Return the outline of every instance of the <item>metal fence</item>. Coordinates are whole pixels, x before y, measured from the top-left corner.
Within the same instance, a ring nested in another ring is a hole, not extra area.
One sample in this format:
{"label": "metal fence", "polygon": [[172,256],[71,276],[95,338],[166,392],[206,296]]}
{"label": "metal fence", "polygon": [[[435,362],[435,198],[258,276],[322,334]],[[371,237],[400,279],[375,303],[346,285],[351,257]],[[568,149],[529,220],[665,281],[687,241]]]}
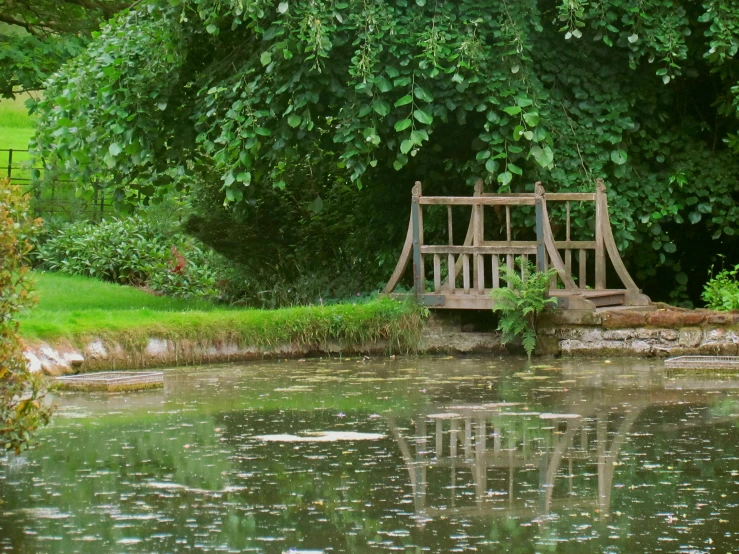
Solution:
{"label": "metal fence", "polygon": [[77,197],[75,182],[57,178],[54,170],[43,163],[32,158],[28,150],[18,149],[0,149],[0,178],[7,177],[12,185],[21,187],[31,197],[34,214],[38,217],[66,220],[86,220],[97,221],[115,211],[103,188],[95,188],[92,198],[88,199]]}

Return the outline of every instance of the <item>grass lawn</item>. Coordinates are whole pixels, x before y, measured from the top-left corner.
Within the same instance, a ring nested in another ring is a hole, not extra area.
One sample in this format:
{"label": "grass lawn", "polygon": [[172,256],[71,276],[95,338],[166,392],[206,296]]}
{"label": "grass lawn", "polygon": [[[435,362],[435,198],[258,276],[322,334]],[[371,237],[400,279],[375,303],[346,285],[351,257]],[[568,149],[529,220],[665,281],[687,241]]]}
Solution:
{"label": "grass lawn", "polygon": [[[25,104],[26,98],[17,98],[13,100],[0,100],[0,150],[10,149],[19,150],[26,150],[34,134],[34,121],[28,114]],[[4,177],[7,173],[8,157],[8,152],[0,152],[0,177]],[[23,162],[27,161],[29,157],[27,153],[13,153],[13,166],[17,168]],[[15,169],[15,175],[27,178],[29,173],[27,169]]]}
{"label": "grass lawn", "polygon": [[162,311],[186,311],[191,310],[206,311],[217,309],[213,303],[197,300],[185,300],[162,296],[156,296],[130,286],[117,285],[86,277],[47,272],[32,272],[39,303],[35,312],[76,312],[92,310],[123,311],[139,310]]}
{"label": "grass lawn", "polygon": [[22,337],[29,340],[51,341],[62,338],[78,344],[95,337],[121,342],[145,344],[150,337],[195,340],[227,340],[255,346],[266,346],[285,343],[320,344],[333,340],[359,345],[385,340],[403,350],[414,347],[421,329],[424,309],[382,297],[365,303],[299,307],[275,310],[233,309],[202,301],[156,297],[139,290],[83,277],[34,272],[39,304],[22,318],[20,328]]}

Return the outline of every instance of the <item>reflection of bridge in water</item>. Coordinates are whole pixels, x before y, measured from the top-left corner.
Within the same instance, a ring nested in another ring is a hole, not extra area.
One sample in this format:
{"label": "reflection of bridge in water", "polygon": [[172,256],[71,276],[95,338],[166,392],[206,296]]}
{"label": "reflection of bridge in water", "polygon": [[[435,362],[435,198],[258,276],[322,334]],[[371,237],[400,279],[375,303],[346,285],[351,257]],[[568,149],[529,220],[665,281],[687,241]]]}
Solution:
{"label": "reflection of bridge in water", "polygon": [[[422,518],[444,516],[496,516],[532,519],[554,513],[578,509],[596,511],[605,518],[611,510],[611,495],[619,456],[641,414],[648,408],[678,405],[705,405],[716,396],[713,391],[739,388],[739,381],[709,381],[693,379],[664,381],[664,373],[649,372],[641,376],[642,383],[603,389],[603,375],[593,376],[594,381],[564,395],[557,405],[557,413],[530,412],[522,403],[452,404],[416,417],[414,436],[406,436],[392,417],[387,421],[408,469],[416,514]],[[429,486],[446,488],[449,494],[440,502],[439,494],[429,494]],[[728,418],[704,418],[698,425],[710,425],[725,422]],[[662,432],[682,429],[686,424],[661,425]]]}

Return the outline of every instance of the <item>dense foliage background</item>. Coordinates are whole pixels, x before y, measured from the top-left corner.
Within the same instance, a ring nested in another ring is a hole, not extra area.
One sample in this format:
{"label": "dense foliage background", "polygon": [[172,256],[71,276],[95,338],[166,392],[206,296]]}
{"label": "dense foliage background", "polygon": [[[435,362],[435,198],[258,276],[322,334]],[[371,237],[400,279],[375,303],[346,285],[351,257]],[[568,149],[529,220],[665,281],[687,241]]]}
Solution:
{"label": "dense foliage background", "polygon": [[[539,178],[549,190],[593,190],[596,177],[606,179],[617,240],[636,279],[654,299],[696,300],[712,262],[736,249],[737,211],[737,32],[739,9],[733,1],[647,0],[414,0],[145,0],[120,13],[85,50],[48,81],[35,146],[39,154],[77,181],[83,195],[105,187],[124,211],[178,189],[191,191],[194,210],[186,228],[246,268],[251,278],[268,288],[309,280],[330,287],[374,288],[389,276],[405,231],[412,182],[422,180],[427,193],[470,194],[473,179],[483,176],[487,190],[530,190]],[[588,226],[584,217],[574,218],[580,227]]]}

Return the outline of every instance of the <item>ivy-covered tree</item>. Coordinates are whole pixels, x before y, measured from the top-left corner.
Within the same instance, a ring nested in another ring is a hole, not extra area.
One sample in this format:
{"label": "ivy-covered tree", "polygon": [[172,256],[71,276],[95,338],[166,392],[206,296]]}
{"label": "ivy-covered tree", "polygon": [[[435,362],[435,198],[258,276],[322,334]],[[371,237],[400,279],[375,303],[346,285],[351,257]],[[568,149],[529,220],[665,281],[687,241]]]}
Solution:
{"label": "ivy-covered tree", "polygon": [[81,53],[91,37],[91,33],[99,28],[100,24],[131,3],[124,0],[0,0],[0,97],[13,97],[19,93],[42,90],[44,81],[67,60]]}
{"label": "ivy-covered tree", "polygon": [[[737,139],[739,4],[731,0],[306,0],[143,0],[110,23],[85,51],[49,80],[36,143],[37,151],[77,180],[83,192],[102,186],[112,187],[121,208],[173,188],[193,187],[212,204],[228,207],[219,225],[263,226],[252,243],[233,241],[223,249],[260,248],[260,235],[273,245],[295,224],[293,199],[309,214],[337,207],[316,202],[349,183],[356,192],[344,236],[382,235],[383,242],[362,266],[369,269],[391,256],[402,236],[411,182],[424,180],[428,192],[470,193],[463,188],[482,176],[489,190],[530,190],[538,179],[550,190],[592,190],[597,177],[608,182],[617,239],[640,283],[653,286],[652,295],[685,299],[690,273],[699,288],[713,255],[731,250],[739,223]],[[277,215],[267,223],[258,216],[267,206]],[[404,199],[388,208],[377,196]],[[575,224],[586,227],[584,214],[575,210]],[[211,211],[202,217],[214,224]]]}

